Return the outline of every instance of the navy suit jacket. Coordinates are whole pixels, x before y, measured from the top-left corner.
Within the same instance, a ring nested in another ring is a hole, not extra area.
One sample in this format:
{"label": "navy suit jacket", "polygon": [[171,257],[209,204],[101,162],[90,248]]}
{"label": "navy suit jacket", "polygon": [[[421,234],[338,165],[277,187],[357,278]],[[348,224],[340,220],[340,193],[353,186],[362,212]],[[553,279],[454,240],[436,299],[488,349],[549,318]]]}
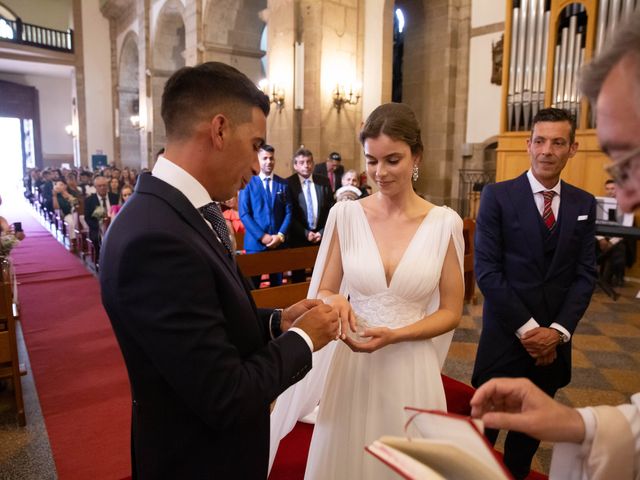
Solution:
{"label": "navy suit jacket", "polygon": [[244,190],[240,191],[239,198],[239,214],[246,231],[244,239],[244,248],[249,252],[257,252],[266,250],[266,246],[259,241],[264,234],[276,234],[280,232],[287,236],[291,219],[291,205],[288,199],[288,186],[286,181],[277,175],[272,175],[271,196],[269,197],[259,176],[254,176]]}
{"label": "navy suit jacket", "polygon": [[[288,244],[292,247],[298,247],[314,245],[307,240],[307,235],[309,231],[307,220],[307,212],[306,199],[297,173],[287,178],[292,208],[292,219],[290,228]],[[312,177],[316,191],[318,203],[318,210],[317,215],[316,228],[310,231],[323,233],[330,209],[334,203],[333,193],[328,178],[320,175],[313,174]]]}
{"label": "navy suit jacket", "polygon": [[196,479],[229,478],[263,479],[267,477],[269,441],[269,404],[284,390],[303,377],[311,367],[311,353],[303,338],[291,331],[270,342],[267,330],[269,310],[257,310],[234,262],[198,212],[181,192],[151,175],[142,175],[138,181],[135,192],[111,224],[103,244],[100,278],[103,303],[110,319],[127,366],[132,392],[132,459],[134,479]]}
{"label": "navy suit jacket", "polygon": [[[88,196],[85,200],[85,211],[84,209],[85,220],[90,229],[90,233],[95,233],[99,232],[99,227],[98,220],[93,217],[93,213],[96,208],[100,205],[100,201],[97,194],[95,193]],[[117,195],[109,191],[107,194],[111,206],[117,205],[119,200]]]}
{"label": "navy suit jacket", "polygon": [[[515,335],[516,331],[532,317],[543,327],[548,327],[555,321],[573,334],[590,301],[596,278],[595,255],[595,223],[596,203],[592,195],[562,181],[558,221],[558,241],[553,258],[547,268],[543,250],[543,234],[540,217],[527,176],[523,174],[515,179],[489,185],[483,189],[476,226],[475,241],[475,271],[479,287],[484,296],[483,313],[483,326],[472,379],[473,386],[477,386],[494,376],[522,376],[535,362]],[[550,368],[557,381],[556,388],[566,385],[571,377],[571,342],[558,346],[558,356]]]}

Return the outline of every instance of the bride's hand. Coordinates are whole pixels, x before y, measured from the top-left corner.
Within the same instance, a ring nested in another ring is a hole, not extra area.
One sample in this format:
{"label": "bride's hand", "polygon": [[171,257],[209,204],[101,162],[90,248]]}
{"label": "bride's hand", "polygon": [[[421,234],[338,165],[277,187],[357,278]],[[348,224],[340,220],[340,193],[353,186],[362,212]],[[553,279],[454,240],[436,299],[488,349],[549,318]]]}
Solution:
{"label": "bride's hand", "polygon": [[347,328],[350,328],[352,332],[356,332],[356,318],[349,302],[345,296],[340,294],[333,294],[324,298],[323,301],[327,304],[332,306],[339,314],[341,325],[341,334],[340,336],[343,340],[348,337],[346,336]]}
{"label": "bride's hand", "polygon": [[365,328],[359,335],[363,337],[371,338],[365,342],[358,342],[349,337],[342,339],[353,352],[371,353],[380,349],[389,344],[395,343],[395,331],[386,327],[377,327],[373,328]]}

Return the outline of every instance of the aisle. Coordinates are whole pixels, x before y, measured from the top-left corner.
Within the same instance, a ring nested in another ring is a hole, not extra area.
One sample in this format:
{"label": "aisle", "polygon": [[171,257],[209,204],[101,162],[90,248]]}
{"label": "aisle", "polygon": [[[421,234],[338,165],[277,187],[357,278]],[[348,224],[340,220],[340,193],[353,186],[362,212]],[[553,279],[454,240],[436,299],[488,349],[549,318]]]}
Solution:
{"label": "aisle", "polygon": [[130,394],[125,366],[107,317],[101,305],[98,280],[87,271],[78,258],[68,252],[34,217],[35,213],[23,202],[4,203],[2,213],[13,221],[21,221],[27,237],[14,251],[12,255],[18,278],[22,328],[58,474],[60,479],[120,479],[130,475]]}

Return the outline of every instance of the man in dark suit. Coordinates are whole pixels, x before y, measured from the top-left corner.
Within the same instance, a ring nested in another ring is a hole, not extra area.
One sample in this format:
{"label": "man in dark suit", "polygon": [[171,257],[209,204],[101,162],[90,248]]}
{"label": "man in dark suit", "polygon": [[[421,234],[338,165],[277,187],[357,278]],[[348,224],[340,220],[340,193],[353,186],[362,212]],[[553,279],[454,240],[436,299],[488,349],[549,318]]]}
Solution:
{"label": "man in dark suit", "polygon": [[[239,214],[246,231],[244,238],[244,247],[247,253],[255,253],[280,248],[284,244],[291,219],[291,205],[288,199],[288,186],[286,180],[273,173],[275,165],[274,148],[270,145],[263,145],[258,152],[260,171],[259,175],[253,177],[245,189],[239,193]],[[270,286],[282,285],[282,273],[270,273]],[[253,278],[255,286],[259,287],[260,277]]]}
{"label": "man in dark suit", "polygon": [[[292,207],[292,218],[288,242],[291,247],[299,247],[316,245],[320,243],[330,208],[334,204],[333,192],[327,178],[321,175],[312,174],[314,164],[313,155],[308,149],[301,148],[294,154],[293,163],[295,173],[287,179]],[[305,274],[303,270],[292,271],[292,282],[300,282],[305,280]]]}
{"label": "man in dark suit", "polygon": [[[472,380],[476,387],[495,377],[527,377],[551,396],[571,379],[571,336],[588,305],[595,285],[595,200],[593,196],[560,180],[560,174],[569,159],[575,155],[578,145],[575,141],[575,124],[567,111],[550,108],[539,112],[534,119],[531,136],[527,141],[531,170],[515,179],[486,186],[483,191],[477,220],[475,242],[475,268],[478,284],[485,298],[483,308],[483,325]],[[539,442],[527,435],[510,431],[505,442],[505,463],[516,479],[526,478]],[[493,443],[498,432],[494,430],[486,432]]]}
{"label": "man in dark suit", "polygon": [[[85,204],[84,209],[84,219],[89,227],[89,237],[94,245],[96,252],[96,258],[99,258],[102,238],[100,226],[102,219],[107,218],[111,206],[119,204],[118,195],[108,191],[108,180],[102,176],[97,176],[94,182],[94,186],[96,193],[90,195],[84,200]],[[95,211],[99,206],[102,210]],[[97,214],[102,211],[101,215]]]}
{"label": "man in dark suit", "polygon": [[341,164],[341,155],[337,152],[331,152],[325,162],[315,165],[313,172],[315,174],[324,176],[328,178],[333,192],[334,192],[342,186],[342,176],[344,172],[344,168]]}
{"label": "man in dark suit", "polygon": [[140,175],[135,192],[110,227],[103,246],[103,266],[100,276],[102,298],[126,362],[132,390],[132,462],[134,479],[180,478],[199,479],[222,478],[264,479],[267,475],[269,439],[269,405],[279,394],[304,376],[311,367],[311,353],[337,336],[338,318],[331,308],[316,300],[305,300],[283,311],[257,310],[232,255],[228,232],[217,202],[230,198],[258,172],[257,153],[264,141],[269,101],[246,76],[226,64],[211,62],[178,70],[165,84],[161,108],[167,139],[165,155],[159,158],[151,175]]}

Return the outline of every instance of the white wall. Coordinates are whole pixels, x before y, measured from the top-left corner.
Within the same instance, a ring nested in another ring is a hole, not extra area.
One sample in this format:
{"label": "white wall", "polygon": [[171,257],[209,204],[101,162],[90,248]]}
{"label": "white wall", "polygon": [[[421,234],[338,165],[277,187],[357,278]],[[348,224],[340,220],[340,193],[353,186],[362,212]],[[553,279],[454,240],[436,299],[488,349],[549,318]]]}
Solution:
{"label": "white wall", "polygon": [[89,157],[86,161],[90,164],[92,154],[99,152],[106,154],[109,162],[114,162],[112,114],[113,110],[112,101],[111,60],[109,28],[108,20],[100,14],[98,1],[82,1],[83,44],[84,54],[85,91],[86,111],[87,149]]}
{"label": "white wall", "polygon": [[[469,55],[469,82],[466,143],[483,143],[489,138],[499,134],[501,105],[501,87],[491,83],[492,55],[492,42],[496,42],[501,38],[503,31],[470,37]],[[505,21],[506,5],[505,0],[472,0],[472,8],[471,25],[472,29],[494,25]]]}
{"label": "white wall", "polygon": [[488,138],[499,134],[501,105],[501,87],[491,83],[492,55],[492,41],[496,42],[501,38],[502,33],[495,33],[471,38],[470,45],[469,72],[470,72],[469,85],[466,143],[484,143]]}
{"label": "white wall", "polygon": [[71,78],[49,77],[45,76],[13,74],[7,73],[0,73],[0,79],[12,82],[35,87],[39,94],[40,122],[43,156],[54,155],[73,155],[72,138],[65,133],[65,126],[71,124],[72,120],[71,93]]}
{"label": "white wall", "polygon": [[474,28],[497,23],[504,22],[505,20],[506,6],[505,0],[472,0],[472,4],[471,27]]}

